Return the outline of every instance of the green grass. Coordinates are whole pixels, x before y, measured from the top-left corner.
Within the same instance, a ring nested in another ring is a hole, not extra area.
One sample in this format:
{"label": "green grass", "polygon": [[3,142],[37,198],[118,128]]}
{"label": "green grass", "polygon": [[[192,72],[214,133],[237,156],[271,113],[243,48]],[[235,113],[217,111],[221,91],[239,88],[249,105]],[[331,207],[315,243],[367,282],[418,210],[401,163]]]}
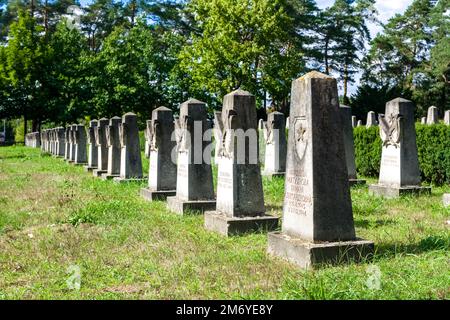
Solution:
{"label": "green grass", "polygon": [[[43,154],[37,149],[21,147],[2,147],[0,153],[0,299],[195,299],[199,298],[244,299],[448,299],[450,295],[449,249],[450,241],[449,227],[445,222],[450,219],[450,210],[443,207],[441,199],[444,192],[450,192],[450,187],[435,187],[431,196],[385,200],[368,196],[367,187],[352,188],[353,205],[356,229],[359,237],[376,241],[376,255],[371,263],[322,267],[313,271],[302,271],[283,261],[270,257],[266,253],[267,239],[265,234],[257,234],[231,238],[226,238],[203,230],[203,216],[180,216],[170,213],[162,202],[147,203],[139,197],[140,184],[120,185],[94,178],[80,168]],[[272,214],[281,215],[283,196],[283,179],[263,180],[267,208]],[[81,290],[69,289],[66,283],[71,274],[68,269],[72,266],[79,266],[81,273]],[[378,267],[381,275],[381,290],[368,289],[367,282],[371,275],[368,267]],[[144,169],[148,168],[148,161],[144,159]]]}

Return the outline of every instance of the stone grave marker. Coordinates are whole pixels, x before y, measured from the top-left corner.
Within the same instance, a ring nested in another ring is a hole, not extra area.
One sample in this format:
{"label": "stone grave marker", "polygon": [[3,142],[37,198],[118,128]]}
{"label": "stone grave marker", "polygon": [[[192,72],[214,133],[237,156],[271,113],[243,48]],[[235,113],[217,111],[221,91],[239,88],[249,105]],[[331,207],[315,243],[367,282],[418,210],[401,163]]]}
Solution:
{"label": "stone grave marker", "polygon": [[[246,91],[238,90],[224,96],[222,112],[222,138],[219,153],[220,154],[217,179],[217,196],[216,211],[205,212],[205,228],[227,236],[251,232],[273,230],[278,226],[278,218],[265,214],[264,198],[261,175],[258,160],[258,136],[255,97]],[[281,125],[284,130],[284,116]]]}
{"label": "stone grave marker", "polygon": [[355,236],[355,231],[345,155],[343,131],[341,121],[335,121],[340,118],[339,101],[336,79],[318,72],[311,72],[294,81],[292,85],[290,114],[292,134],[289,134],[285,192],[283,212],[282,232],[269,233],[268,242],[268,252],[273,255],[284,258],[303,268],[308,268],[325,263],[335,264],[350,261],[359,261],[372,256],[374,247],[372,242],[359,239]]}
{"label": "stone grave marker", "polygon": [[369,186],[369,193],[390,198],[399,196],[403,194],[410,194],[431,193],[431,187],[422,187],[419,166],[415,127],[414,110],[415,108],[413,103],[405,99],[397,98],[386,103],[386,111],[384,116],[380,116],[379,120],[380,126],[380,134],[382,142],[382,154],[379,179],[378,184]]}

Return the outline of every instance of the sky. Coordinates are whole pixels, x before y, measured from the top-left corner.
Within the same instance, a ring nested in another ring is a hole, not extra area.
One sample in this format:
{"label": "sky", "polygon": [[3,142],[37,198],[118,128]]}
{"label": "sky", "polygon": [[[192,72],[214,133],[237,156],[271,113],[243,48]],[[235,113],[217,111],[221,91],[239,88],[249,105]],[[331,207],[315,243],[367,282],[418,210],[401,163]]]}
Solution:
{"label": "sky", "polygon": [[[397,13],[402,14],[406,9],[414,0],[376,0],[375,7],[378,12],[378,19],[383,23],[385,23],[392,17]],[[369,22],[368,26],[371,33],[371,37],[374,38],[376,34],[382,31],[382,26]],[[348,91],[350,95],[356,92],[357,87],[359,83],[359,79],[362,73],[358,73],[360,74],[355,75],[355,83],[349,85]],[[322,9],[331,6],[334,2],[334,0],[316,0],[318,7]],[[339,93],[342,94],[344,89],[339,85]]]}
{"label": "sky", "polygon": [[[391,17],[398,13],[402,14],[406,9],[414,0],[376,0],[375,7],[379,13],[378,18],[384,23],[388,21]],[[369,23],[369,29],[371,33],[372,38],[376,36],[377,33],[382,31],[382,27],[373,23]],[[316,0],[318,7],[322,9],[331,6],[334,2],[334,0]],[[350,85],[349,89],[349,93],[351,94],[355,93],[359,80],[360,75],[356,75],[356,82]],[[81,5],[85,5],[93,1],[91,0],[80,0]],[[343,88],[339,88],[341,92]]]}

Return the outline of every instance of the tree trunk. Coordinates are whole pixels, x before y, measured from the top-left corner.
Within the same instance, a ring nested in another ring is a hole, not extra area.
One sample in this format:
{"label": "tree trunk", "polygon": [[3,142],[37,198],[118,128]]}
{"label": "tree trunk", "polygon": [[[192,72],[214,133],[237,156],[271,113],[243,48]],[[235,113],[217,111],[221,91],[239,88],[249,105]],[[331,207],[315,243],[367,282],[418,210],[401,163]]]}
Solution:
{"label": "tree trunk", "polygon": [[329,70],[328,53],[328,44],[329,46],[328,41],[330,40],[326,39],[325,42],[324,60],[325,62],[325,72],[328,76],[329,74]]}
{"label": "tree trunk", "polygon": [[136,0],[133,0],[131,4],[131,26],[134,26],[135,17],[136,13]]}
{"label": "tree trunk", "polygon": [[32,122],[32,132],[36,132],[38,131],[38,127],[39,121],[37,119],[33,119]]}
{"label": "tree trunk", "polygon": [[44,15],[44,26],[45,34],[48,35],[48,0],[45,0]]}
{"label": "tree trunk", "polygon": [[347,63],[345,63],[344,68],[344,95],[343,99],[345,104],[348,104],[348,67]]}

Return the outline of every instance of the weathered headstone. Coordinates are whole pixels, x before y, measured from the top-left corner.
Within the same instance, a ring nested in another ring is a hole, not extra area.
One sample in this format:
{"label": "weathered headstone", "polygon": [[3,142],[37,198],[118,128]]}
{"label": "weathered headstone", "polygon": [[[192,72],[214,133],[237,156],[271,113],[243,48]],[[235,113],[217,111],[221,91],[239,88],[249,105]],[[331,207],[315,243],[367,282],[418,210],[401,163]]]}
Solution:
{"label": "weathered headstone", "polygon": [[444,124],[449,125],[450,125],[450,110],[446,110],[448,111],[445,111],[444,116]]}
{"label": "weathered headstone", "polygon": [[156,200],[166,200],[167,196],[176,196],[177,164],[171,159],[172,152],[176,147],[176,143],[172,138],[172,134],[174,130],[174,120],[172,111],[165,107],[159,107],[152,112],[152,119],[150,123],[148,135],[149,139],[150,157],[148,187],[141,189],[141,195],[146,199],[151,201]]}
{"label": "weathered headstone", "polygon": [[56,129],[52,128],[49,130],[50,140],[50,153],[53,155],[55,155],[55,146],[56,148],[55,141],[55,130]]}
{"label": "weathered headstone", "polygon": [[75,152],[76,148],[75,141],[75,130],[76,126],[77,125],[73,124],[71,126],[70,124],[69,137],[69,157],[68,162],[71,163],[75,161]]}
{"label": "weathered headstone", "polygon": [[438,111],[437,107],[433,106],[431,106],[430,108],[429,106],[427,117],[427,123],[428,125],[437,124],[439,123]]}
{"label": "weathered headstone", "polygon": [[80,124],[78,124],[75,128],[75,157],[74,164],[81,165],[86,165],[87,163],[87,140],[85,126]]}
{"label": "weathered headstone", "polygon": [[265,124],[264,126],[264,121],[263,119],[259,119],[258,122],[258,130],[264,130]]}
{"label": "weathered headstone", "polygon": [[120,167],[120,176],[113,179],[116,182],[126,182],[137,181],[135,182],[144,181],[143,176],[141,155],[139,137],[139,133],[136,114],[130,112],[122,116],[122,121],[119,125],[119,138],[121,150]]}
{"label": "weathered headstone", "polygon": [[367,119],[366,126],[368,128],[373,126],[377,126],[376,116],[375,112],[371,111],[369,111],[367,115]]}
{"label": "weathered headstone", "polygon": [[450,205],[450,193],[448,194],[444,194],[443,197],[443,203],[444,207],[449,207]]}
{"label": "weathered headstone", "polygon": [[183,214],[187,211],[199,211],[214,210],[216,203],[214,194],[211,161],[211,154],[209,142],[204,140],[203,137],[208,126],[206,121],[207,117],[206,104],[195,99],[191,99],[180,105],[180,115],[175,124],[175,128],[179,141],[177,147],[178,150],[177,155],[177,181],[176,196],[167,198],[167,203],[169,208],[176,213]]}
{"label": "weathered headstone", "polygon": [[105,131],[106,143],[108,147],[108,159],[107,172],[102,174],[101,178],[105,180],[114,178],[120,176],[121,160],[121,147],[119,131],[119,127],[121,123],[122,119],[116,116],[117,117],[112,117],[109,121],[109,125],[105,127]]}
{"label": "weathered headstone", "polygon": [[377,185],[369,185],[369,193],[379,195],[386,197],[397,197],[403,194],[408,194],[431,193],[431,187],[421,187],[421,182],[416,141],[416,137],[414,113],[414,104],[410,101],[400,98],[387,102],[385,116],[380,116],[379,120],[380,126],[380,134],[383,145],[379,181]]}
{"label": "weathered headstone", "polygon": [[97,126],[94,130],[95,139],[98,150],[98,164],[97,169],[92,170],[95,177],[99,177],[103,174],[107,172],[108,166],[108,149],[106,137],[106,128],[109,124],[109,120],[106,118],[101,118],[98,122]]}
{"label": "weathered headstone", "polygon": [[266,130],[264,131],[265,145],[265,158],[263,175],[271,177],[277,176],[279,177],[284,176],[286,165],[287,144],[286,137],[285,118],[283,113],[279,112],[273,112],[268,115],[268,119],[266,123]]}
{"label": "weathered headstone", "polygon": [[356,116],[352,116],[351,119],[352,127],[355,128],[357,127],[357,118]]}
{"label": "weathered headstone", "polygon": [[86,167],[85,165],[85,170],[87,171],[91,171],[98,168],[98,147],[96,143],[95,134],[95,129],[98,125],[98,121],[96,120],[91,120],[89,124],[87,136],[88,144],[88,163]]}
{"label": "weathered headstone", "polygon": [[426,125],[427,123],[427,118],[426,117],[422,117],[421,120],[421,124]]}
{"label": "weathered headstone", "polygon": [[[246,91],[237,90],[224,97],[222,112],[222,119],[220,155],[218,167],[217,186],[217,198],[216,211],[205,212],[205,228],[227,236],[261,230],[274,230],[278,225],[278,218],[270,216],[265,214],[264,199],[260,169],[258,161],[258,136],[255,97]],[[284,115],[282,121],[280,127],[284,128]]]}
{"label": "weathered headstone", "polygon": [[350,186],[361,184],[365,184],[366,182],[365,180],[359,179],[357,177],[355,159],[354,139],[353,135],[352,116],[352,110],[349,106],[341,105],[339,111],[341,117],[341,121],[343,133],[345,154],[348,176]]}
{"label": "weathered headstone", "polygon": [[65,130],[65,149],[64,160],[68,161],[69,160],[70,150],[70,127],[66,127]]}
{"label": "weathered headstone", "polygon": [[289,133],[285,193],[283,212],[282,232],[270,233],[268,239],[268,253],[288,260],[303,268],[307,268],[322,263],[337,263],[349,261],[357,261],[370,257],[373,252],[373,243],[356,238],[353,217],[344,147],[344,140],[341,122],[335,120],[340,118],[339,101],[336,79],[317,72],[311,72],[294,81],[292,85],[290,114],[292,134]]}
{"label": "weathered headstone", "polygon": [[222,123],[222,112],[218,111],[214,111],[214,140],[215,145],[214,160],[216,165],[217,163],[218,165],[220,156],[219,155],[220,146],[222,137],[221,136],[221,132],[220,128],[223,126]]}
{"label": "weathered headstone", "polygon": [[65,139],[65,128],[61,127],[58,127],[56,130],[56,137],[57,141],[56,154],[58,157],[64,157],[65,153],[65,144],[66,146]]}
{"label": "weathered headstone", "polygon": [[357,127],[362,127],[363,125],[362,120],[358,120],[357,123]]}
{"label": "weathered headstone", "polygon": [[41,151],[45,151],[45,130],[41,130],[40,135],[41,147],[40,145]]}

